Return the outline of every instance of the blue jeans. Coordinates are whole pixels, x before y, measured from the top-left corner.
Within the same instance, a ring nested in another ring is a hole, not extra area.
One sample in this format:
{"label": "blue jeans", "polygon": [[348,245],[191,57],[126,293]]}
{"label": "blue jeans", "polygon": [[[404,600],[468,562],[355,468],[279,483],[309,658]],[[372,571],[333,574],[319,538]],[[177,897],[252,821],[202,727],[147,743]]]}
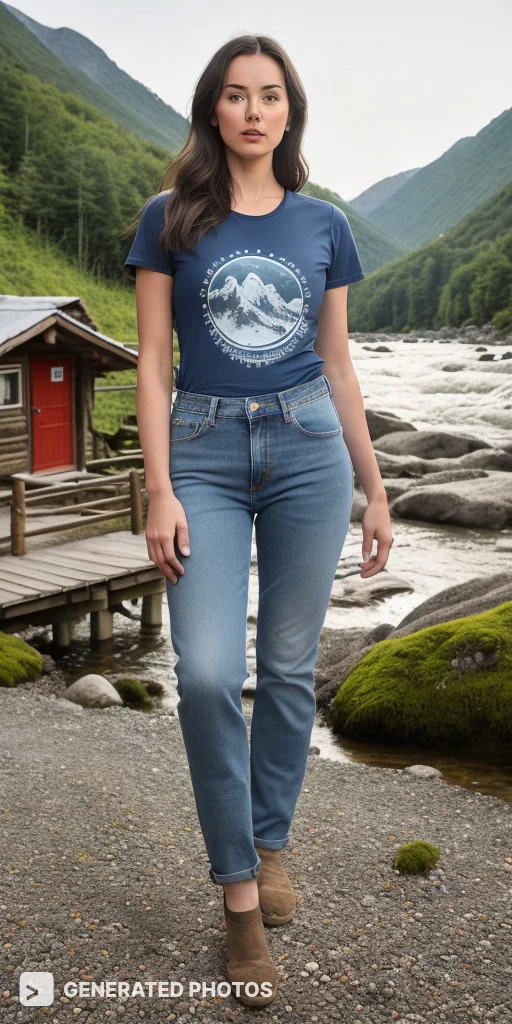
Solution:
{"label": "blue jeans", "polygon": [[[176,584],[166,581],[172,644],[175,651],[179,715],[199,821],[210,863],[209,877],[217,885],[256,877],[262,863],[255,848],[282,849],[288,844],[290,824],[304,779],[316,709],[313,672],[318,653],[318,645],[342,548],[349,528],[353,494],[353,468],[327,377],[322,375],[313,380],[277,393],[236,398],[212,396],[177,390],[171,413],[170,474],[174,493],[184,507],[190,535],[190,556],[182,556],[176,541],[176,551],[185,571]],[[247,674],[247,614],[253,521],[257,549],[259,592],[256,648],[257,680],[249,740],[240,696]]]}

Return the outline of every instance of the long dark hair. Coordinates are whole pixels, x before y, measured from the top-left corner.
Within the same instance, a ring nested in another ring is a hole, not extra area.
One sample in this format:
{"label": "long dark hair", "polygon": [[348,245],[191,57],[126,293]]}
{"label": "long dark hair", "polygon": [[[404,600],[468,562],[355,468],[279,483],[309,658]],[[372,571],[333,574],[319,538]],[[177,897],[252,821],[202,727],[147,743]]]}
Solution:
{"label": "long dark hair", "polygon": [[289,57],[277,41],[267,36],[255,35],[242,35],[228,41],[214,54],[198,80],[193,97],[190,128],[184,146],[171,161],[162,179],[159,192],[171,189],[165,208],[165,224],[159,239],[161,247],[176,251],[182,249],[193,250],[203,235],[227,217],[230,212],[232,196],[230,175],[223,141],[217,126],[212,126],[210,121],[222,92],[225,76],[230,63],[236,56],[263,53],[273,58],[283,70],[289,106],[290,127],[273,153],[273,172],[281,187],[298,192],[308,180],[309,168],[300,148],[307,120],[307,102],[304,88],[297,72]]}

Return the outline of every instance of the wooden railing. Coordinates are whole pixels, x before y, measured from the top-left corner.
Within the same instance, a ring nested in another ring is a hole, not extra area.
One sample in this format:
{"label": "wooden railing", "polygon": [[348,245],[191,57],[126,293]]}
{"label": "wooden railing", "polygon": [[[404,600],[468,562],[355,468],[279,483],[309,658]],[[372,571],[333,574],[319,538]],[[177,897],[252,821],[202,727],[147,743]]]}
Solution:
{"label": "wooden railing", "polygon": [[133,462],[141,464],[141,469],[143,466],[143,453],[141,448],[136,449],[130,449],[125,452],[119,452],[118,454],[106,456],[99,458],[88,460],[85,466],[86,472],[101,472],[106,468],[115,465],[122,467],[128,463]]}
{"label": "wooden railing", "polygon": [[[143,518],[141,474],[136,468],[127,472],[81,481],[72,487],[66,483],[41,488],[33,492],[26,493],[25,481],[14,478],[11,502],[11,555],[22,555],[26,554],[26,523],[32,518],[64,516],[77,513],[76,520],[39,526],[30,530],[30,537],[82,526],[90,522],[98,522],[130,514],[132,533],[138,534],[144,530]],[[112,489],[113,484],[117,493],[87,500],[83,492],[90,490],[105,492]],[[119,502],[125,498],[125,507],[108,509],[109,505]],[[61,499],[72,495],[76,501],[70,504],[61,504]],[[55,505],[48,504],[48,500],[60,503]]]}

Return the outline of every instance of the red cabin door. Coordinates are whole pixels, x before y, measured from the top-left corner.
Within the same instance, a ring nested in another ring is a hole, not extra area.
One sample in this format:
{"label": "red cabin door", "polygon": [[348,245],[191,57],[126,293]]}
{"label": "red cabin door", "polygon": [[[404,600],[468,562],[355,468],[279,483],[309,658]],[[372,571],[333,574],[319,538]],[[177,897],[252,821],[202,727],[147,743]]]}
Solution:
{"label": "red cabin door", "polygon": [[73,363],[71,359],[57,357],[53,359],[44,358],[31,360],[32,432],[33,472],[49,469],[74,468],[74,451],[72,401],[73,392],[72,383],[72,375]]}

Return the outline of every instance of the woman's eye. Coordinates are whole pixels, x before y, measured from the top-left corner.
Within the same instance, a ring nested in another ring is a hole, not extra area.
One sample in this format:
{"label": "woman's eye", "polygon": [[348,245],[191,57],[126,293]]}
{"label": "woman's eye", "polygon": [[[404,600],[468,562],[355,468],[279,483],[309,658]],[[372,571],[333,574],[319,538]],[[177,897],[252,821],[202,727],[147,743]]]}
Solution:
{"label": "woman's eye", "polygon": [[[239,94],[232,94],[228,97],[230,101],[231,100],[237,98],[245,98]],[[264,98],[267,99],[278,100],[278,97],[274,94],[269,94]]]}

